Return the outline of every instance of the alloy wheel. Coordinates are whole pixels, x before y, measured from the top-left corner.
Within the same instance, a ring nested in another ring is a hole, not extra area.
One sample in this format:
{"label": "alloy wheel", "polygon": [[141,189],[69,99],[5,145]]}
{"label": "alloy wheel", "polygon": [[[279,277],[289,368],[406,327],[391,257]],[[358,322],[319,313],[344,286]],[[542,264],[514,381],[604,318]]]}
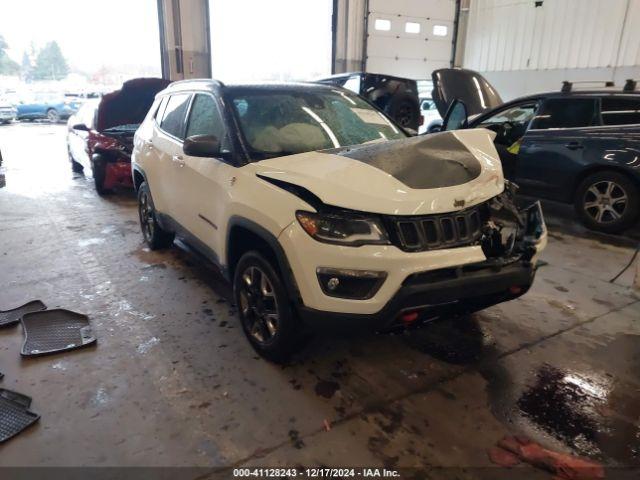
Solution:
{"label": "alloy wheel", "polygon": [[624,214],[628,206],[628,196],[624,188],[615,182],[608,180],[595,183],[588,188],[584,196],[583,207],[586,213],[598,223],[605,224],[618,221]]}
{"label": "alloy wheel", "polygon": [[141,227],[143,235],[146,241],[150,243],[153,238],[154,231],[155,225],[154,227],[153,209],[149,201],[148,195],[144,192],[140,194],[139,209],[139,214]]}
{"label": "alloy wheel", "polygon": [[57,123],[59,120],[59,114],[54,110],[49,110],[46,115],[49,122],[53,123]]}
{"label": "alloy wheel", "polygon": [[260,344],[267,344],[271,342],[278,331],[279,315],[277,303],[273,286],[266,273],[257,266],[249,266],[242,274],[239,295],[239,306],[242,320],[246,330],[251,337]]}

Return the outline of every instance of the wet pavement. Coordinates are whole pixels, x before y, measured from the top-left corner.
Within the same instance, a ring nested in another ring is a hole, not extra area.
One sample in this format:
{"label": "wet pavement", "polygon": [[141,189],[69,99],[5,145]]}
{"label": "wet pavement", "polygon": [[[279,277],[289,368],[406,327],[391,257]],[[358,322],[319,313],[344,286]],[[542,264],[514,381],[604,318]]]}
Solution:
{"label": "wet pavement", "polygon": [[[524,297],[466,318],[443,319],[419,329],[395,334],[310,337],[289,366],[274,366],[256,356],[245,339],[229,299],[229,288],[214,269],[184,247],[153,253],[142,246],[134,195],[126,190],[99,198],[89,178],[72,174],[66,154],[64,125],[17,124],[0,127],[0,146],[4,161],[0,169],[0,309],[10,309],[32,299],[89,314],[99,343],[94,347],[42,358],[20,359],[21,326],[0,330],[0,386],[33,396],[32,409],[42,416],[38,423],[1,447],[0,466],[187,466],[210,467],[267,466],[380,466],[409,468],[414,478],[552,478],[548,474],[524,465],[506,472],[491,465],[486,451],[505,435],[524,435],[550,449],[580,455],[606,464],[610,479],[632,465],[640,468],[640,296],[630,288],[633,272],[629,271],[613,283],[608,282],[628,261],[633,251],[627,243],[580,235],[580,229],[554,229],[533,289]],[[551,225],[567,224],[566,220],[552,218]]]}

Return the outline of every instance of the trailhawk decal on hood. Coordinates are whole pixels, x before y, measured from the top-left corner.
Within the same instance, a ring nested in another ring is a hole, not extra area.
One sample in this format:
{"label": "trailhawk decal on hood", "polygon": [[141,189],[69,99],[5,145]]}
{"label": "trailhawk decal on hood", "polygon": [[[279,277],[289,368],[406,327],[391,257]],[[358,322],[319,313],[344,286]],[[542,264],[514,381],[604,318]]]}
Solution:
{"label": "trailhawk decal on hood", "polygon": [[[273,179],[300,187],[308,191],[327,205],[366,212],[395,215],[417,215],[453,212],[479,204],[501,193],[504,189],[504,180],[500,161],[492,141],[495,133],[485,129],[468,129],[400,140],[390,143],[372,144],[329,151],[315,151],[274,158],[251,163],[244,167],[260,178]],[[373,157],[371,162],[350,157],[352,151],[362,158]],[[444,145],[455,146],[455,153],[448,152]],[[378,167],[382,164],[394,174]],[[396,171],[393,161],[399,164]],[[363,147],[376,147],[369,150]]]}
{"label": "trailhawk decal on hood", "polygon": [[415,189],[429,189],[455,186],[467,183],[478,177],[481,172],[481,165],[478,160],[459,139],[452,135],[443,133],[392,141],[374,143],[325,151],[321,153],[329,153],[343,156],[364,162],[391,175],[409,187]]}

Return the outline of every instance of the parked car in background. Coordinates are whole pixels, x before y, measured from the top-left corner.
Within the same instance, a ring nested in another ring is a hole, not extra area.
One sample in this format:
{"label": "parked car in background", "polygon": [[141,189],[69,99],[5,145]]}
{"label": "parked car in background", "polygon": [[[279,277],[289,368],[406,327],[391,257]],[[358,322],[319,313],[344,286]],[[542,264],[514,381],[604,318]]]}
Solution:
{"label": "parked car in background", "polygon": [[576,90],[568,83],[559,91],[526,96],[504,103],[495,89],[477,72],[460,69],[444,69],[433,72],[434,96],[439,110],[445,118],[443,128],[448,131],[463,128],[486,128],[496,132],[495,143],[507,178],[519,185],[523,194],[573,204],[577,215],[584,225],[592,229],[612,233],[623,231],[637,222],[640,215],[640,93],[635,91],[635,82],[629,82],[625,90]]}
{"label": "parked car in background", "polygon": [[77,113],[68,120],[67,146],[72,167],[76,172],[92,172],[96,191],[101,195],[109,192],[116,186],[132,187],[131,166],[131,154],[134,134],[153,102],[155,95],[170,83],[166,80],[154,78],[141,78],[126,81],[120,90],[104,95],[101,100],[91,99],[87,100]]}
{"label": "parked car in background", "polygon": [[433,133],[441,130],[442,124],[442,118],[434,101],[430,98],[424,98],[426,99],[421,99],[420,104],[421,113],[423,120],[418,131],[420,134],[429,133]]}
{"label": "parked car in background", "polygon": [[17,116],[18,120],[27,120],[46,119],[53,123],[68,119],[72,115],[80,108],[81,104],[78,100],[72,99],[67,99],[62,95],[47,93],[37,93],[21,96],[17,106]]}
{"label": "parked car in background", "polygon": [[420,112],[417,83],[415,80],[387,75],[359,72],[340,74],[316,80],[321,83],[337,85],[357,93],[368,100],[393,119],[404,128],[408,128],[417,133],[423,122]]}
{"label": "parked car in background", "polygon": [[446,314],[470,312],[524,295],[534,281],[536,257],[547,241],[539,202],[522,211],[516,211],[509,183],[505,183],[490,132],[481,130],[410,137],[390,118],[357,95],[342,88],[319,84],[297,84],[229,86],[210,79],[175,82],[159,94],[135,136],[132,158],[141,227],[146,244],[153,249],[171,246],[175,235],[216,263],[232,284],[243,331],[257,352],[272,360],[283,361],[295,346],[301,321],[319,328],[364,328],[375,330],[408,325]]}
{"label": "parked car in background", "polygon": [[6,124],[11,122],[15,120],[17,116],[17,110],[13,104],[6,99],[0,98],[0,124]]}

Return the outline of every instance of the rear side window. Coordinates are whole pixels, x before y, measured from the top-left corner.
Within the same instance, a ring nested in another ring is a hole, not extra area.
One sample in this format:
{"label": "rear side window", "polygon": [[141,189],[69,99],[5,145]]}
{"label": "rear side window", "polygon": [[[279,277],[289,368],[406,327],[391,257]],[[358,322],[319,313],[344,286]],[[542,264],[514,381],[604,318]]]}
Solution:
{"label": "rear side window", "polygon": [[190,96],[191,95],[186,93],[184,94],[179,94],[171,95],[168,101],[159,126],[167,133],[181,140],[184,140],[184,124]]}
{"label": "rear side window", "polygon": [[567,128],[576,128],[593,126],[598,124],[597,117],[596,98],[553,98],[545,100],[534,118],[531,128],[536,129]]}
{"label": "rear side window", "polygon": [[221,143],[224,138],[226,130],[221,116],[215,101],[211,96],[202,94],[197,94],[194,99],[191,110],[186,137],[197,135],[214,135]]}
{"label": "rear side window", "polygon": [[619,97],[604,97],[601,101],[601,113],[603,125],[617,125],[640,124],[640,99]]}

